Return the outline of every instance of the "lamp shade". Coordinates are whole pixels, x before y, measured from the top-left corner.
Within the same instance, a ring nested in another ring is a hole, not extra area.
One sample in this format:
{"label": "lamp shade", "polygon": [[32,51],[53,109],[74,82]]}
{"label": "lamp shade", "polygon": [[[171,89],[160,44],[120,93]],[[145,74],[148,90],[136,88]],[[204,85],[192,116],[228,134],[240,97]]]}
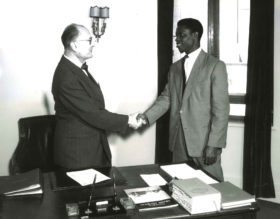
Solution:
{"label": "lamp shade", "polygon": [[101,8],[100,11],[100,17],[103,18],[109,18],[109,8],[107,7],[103,7],[105,8]]}
{"label": "lamp shade", "polygon": [[100,11],[101,11],[99,7],[97,6],[93,6],[95,7],[91,7],[90,10],[90,17],[100,17]]}

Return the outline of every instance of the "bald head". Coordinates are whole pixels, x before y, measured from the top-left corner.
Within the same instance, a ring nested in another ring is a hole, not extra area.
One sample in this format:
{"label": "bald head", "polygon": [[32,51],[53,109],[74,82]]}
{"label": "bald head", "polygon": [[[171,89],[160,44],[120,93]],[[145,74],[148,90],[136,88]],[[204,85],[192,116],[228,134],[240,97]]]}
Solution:
{"label": "bald head", "polygon": [[82,25],[76,24],[70,24],[65,28],[61,37],[62,42],[65,50],[70,48],[70,43],[76,40],[79,35],[80,31],[85,30],[87,30],[87,28]]}
{"label": "bald head", "polygon": [[70,25],[66,27],[61,37],[62,42],[64,47],[64,55],[73,59],[77,59],[82,63],[83,63],[88,59],[92,57],[92,51],[94,46],[92,36],[88,29],[85,26],[77,24],[70,24]]}

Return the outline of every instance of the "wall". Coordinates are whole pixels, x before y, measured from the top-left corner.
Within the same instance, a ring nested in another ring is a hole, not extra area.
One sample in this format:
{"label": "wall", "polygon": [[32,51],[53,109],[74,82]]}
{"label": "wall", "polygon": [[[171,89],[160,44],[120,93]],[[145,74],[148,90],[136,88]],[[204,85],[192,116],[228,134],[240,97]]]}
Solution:
{"label": "wall", "polygon": [[[63,52],[60,37],[65,26],[71,23],[80,23],[90,28],[91,22],[89,15],[90,6],[110,6],[110,17],[107,22],[106,32],[94,49],[94,58],[88,62],[92,74],[96,77],[100,84],[105,97],[106,108],[114,112],[129,114],[146,109],[156,97],[157,87],[157,18],[157,0],[120,0],[116,1],[110,0],[95,1],[89,0],[62,0],[58,1],[52,0],[47,1],[29,0],[0,1],[0,25],[1,29],[0,40],[0,175],[8,174],[8,162],[18,142],[18,131],[17,122],[19,118],[47,114],[46,108],[44,104],[44,94],[49,102],[51,113],[54,113],[51,87],[53,72]],[[109,140],[113,155],[113,165],[119,166],[154,163],[155,125],[143,133],[135,133],[126,137],[110,134]]]}
{"label": "wall", "polygon": [[275,0],[275,4],[274,35],[274,126],[272,132],[272,140],[271,138],[272,144],[271,152],[272,156],[271,155],[272,163],[272,169],[275,187],[276,197],[276,199],[269,199],[271,200],[280,203],[280,168],[279,170],[280,162],[280,94],[280,62],[279,64],[280,56],[280,32],[279,28],[280,24],[280,0]]}

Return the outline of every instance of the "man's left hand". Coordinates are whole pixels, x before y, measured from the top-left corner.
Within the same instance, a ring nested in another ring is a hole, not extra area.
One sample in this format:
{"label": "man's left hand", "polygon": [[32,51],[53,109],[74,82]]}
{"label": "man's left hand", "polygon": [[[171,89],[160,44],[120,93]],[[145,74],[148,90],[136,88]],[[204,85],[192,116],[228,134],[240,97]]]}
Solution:
{"label": "man's left hand", "polygon": [[207,165],[211,165],[215,163],[217,159],[218,153],[218,151],[221,149],[219,148],[208,146],[206,146],[203,153],[204,164]]}

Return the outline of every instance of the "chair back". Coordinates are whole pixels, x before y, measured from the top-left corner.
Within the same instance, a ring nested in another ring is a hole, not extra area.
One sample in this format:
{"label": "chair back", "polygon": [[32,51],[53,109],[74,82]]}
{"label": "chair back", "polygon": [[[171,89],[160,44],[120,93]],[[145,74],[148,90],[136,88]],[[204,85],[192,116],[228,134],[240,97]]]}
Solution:
{"label": "chair back", "polygon": [[18,121],[19,135],[19,141],[14,153],[10,161],[9,169],[11,174],[16,174],[28,171],[35,168],[40,168],[44,172],[52,171],[54,169],[53,152],[54,133],[55,125],[55,115],[45,115],[43,116],[38,116],[22,118]]}

